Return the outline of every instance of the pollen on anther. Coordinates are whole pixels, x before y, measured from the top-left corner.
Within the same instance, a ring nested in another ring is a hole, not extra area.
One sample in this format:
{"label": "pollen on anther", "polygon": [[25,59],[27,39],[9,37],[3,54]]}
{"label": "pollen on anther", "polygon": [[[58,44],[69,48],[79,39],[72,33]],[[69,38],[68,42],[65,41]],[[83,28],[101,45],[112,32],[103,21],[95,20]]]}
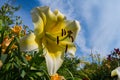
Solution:
{"label": "pollen on anther", "polygon": [[59,44],[59,36],[57,36],[57,44]]}

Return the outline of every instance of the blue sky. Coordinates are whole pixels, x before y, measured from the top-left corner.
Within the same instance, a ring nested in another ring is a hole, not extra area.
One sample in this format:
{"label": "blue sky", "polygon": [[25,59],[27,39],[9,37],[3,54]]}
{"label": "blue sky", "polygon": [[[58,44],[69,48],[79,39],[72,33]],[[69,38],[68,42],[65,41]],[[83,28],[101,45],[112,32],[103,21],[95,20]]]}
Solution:
{"label": "blue sky", "polygon": [[[77,50],[76,54],[79,56],[83,55],[84,56],[85,56],[92,52],[91,51],[91,49],[94,54],[99,53],[103,56],[107,55],[115,48],[120,48],[120,0],[28,0],[15,0],[17,1],[13,4],[16,5],[20,5],[22,6],[21,9],[15,14],[21,16],[24,23],[24,24],[28,25],[32,30],[33,28],[33,26],[30,13],[31,9],[38,6],[49,6],[52,10],[57,9],[61,11],[66,17],[67,15],[67,19],[76,20],[77,20],[80,22],[81,26],[81,30],[76,40]],[[0,4],[2,4],[7,0],[0,0]]]}

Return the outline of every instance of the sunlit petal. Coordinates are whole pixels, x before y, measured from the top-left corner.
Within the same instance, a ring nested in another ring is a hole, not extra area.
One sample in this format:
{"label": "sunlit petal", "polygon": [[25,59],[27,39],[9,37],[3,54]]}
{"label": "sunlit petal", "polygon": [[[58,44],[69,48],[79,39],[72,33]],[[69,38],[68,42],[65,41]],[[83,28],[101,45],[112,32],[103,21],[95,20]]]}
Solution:
{"label": "sunlit petal", "polygon": [[[54,37],[60,36],[59,37],[61,41],[61,45],[62,44],[66,43],[65,44],[70,42],[74,42],[75,39],[77,35],[80,30],[80,25],[78,21],[74,21],[65,20],[57,22],[54,26],[53,24],[53,28],[50,29],[49,33]],[[62,42],[63,40],[64,42]],[[71,33],[70,34],[70,32],[71,32]],[[69,35],[69,36],[68,37],[68,35]],[[66,37],[67,37],[67,38],[66,39]]]}
{"label": "sunlit petal", "polygon": [[120,67],[118,67],[111,72],[111,77],[118,76],[118,80],[120,80]]}
{"label": "sunlit petal", "polygon": [[59,46],[55,43],[51,41],[47,42],[49,43],[44,43],[45,47],[44,50],[46,62],[47,63],[48,73],[51,75],[55,74],[62,64],[64,56],[65,51],[64,47]]}
{"label": "sunlit petal", "polygon": [[[40,24],[35,22],[39,20],[37,19],[40,18],[41,18],[43,22],[44,26],[43,28],[48,31],[48,29],[49,31],[54,24],[55,26],[55,24],[57,20],[57,16],[55,16],[55,14],[49,9],[50,8],[46,6],[44,7],[38,7],[33,9],[32,11],[32,15],[33,15],[37,16],[35,17],[35,21],[33,20],[34,24],[36,24],[35,27],[43,27],[41,26],[36,26],[36,25]],[[39,22],[41,21],[40,19]],[[34,17],[32,18],[34,19]]]}
{"label": "sunlit petal", "polygon": [[30,33],[32,34],[29,34],[25,36],[20,39],[20,47],[21,51],[28,51],[37,50],[38,49],[38,45],[35,40],[35,36],[34,33]]}
{"label": "sunlit petal", "polygon": [[76,48],[76,47],[73,43],[72,45],[68,45],[68,47],[67,52],[70,57],[74,57],[75,56]]}
{"label": "sunlit petal", "polygon": [[57,16],[57,21],[63,20],[67,18],[60,12],[60,11],[56,9],[56,11],[55,9],[53,13]]}
{"label": "sunlit petal", "polygon": [[111,72],[111,77],[118,75],[117,74],[117,73],[116,69]]}
{"label": "sunlit petal", "polygon": [[[63,37],[60,38],[61,41],[59,41],[60,44],[59,45],[65,45],[68,44],[68,45],[72,45],[76,38],[78,33],[80,31],[80,25],[78,21],[69,21],[67,20],[67,21],[65,21],[65,26],[63,30],[66,30],[63,32]],[[67,38],[64,39],[64,40],[61,40],[61,39],[63,39],[63,37],[65,37],[68,36]],[[66,33],[65,36],[64,33]],[[71,32],[70,34],[69,32]],[[69,35],[69,36],[68,35]]]}
{"label": "sunlit petal", "polygon": [[81,26],[80,28],[80,23],[79,22],[75,20],[76,21],[68,21],[67,19],[66,24],[65,30],[68,31],[72,31],[72,32],[71,36],[75,39],[77,37],[78,31],[79,33]]}
{"label": "sunlit petal", "polygon": [[41,38],[43,36],[44,26],[45,26],[44,23],[43,18],[41,17],[37,8],[36,8],[31,11],[33,24],[34,24],[34,32],[37,37],[37,38]]}
{"label": "sunlit petal", "polygon": [[63,62],[63,55],[64,57],[63,53],[59,52],[55,54],[57,54],[57,56],[52,53],[47,52],[45,55],[46,62],[48,70],[49,75],[51,75],[55,74],[62,64]]}

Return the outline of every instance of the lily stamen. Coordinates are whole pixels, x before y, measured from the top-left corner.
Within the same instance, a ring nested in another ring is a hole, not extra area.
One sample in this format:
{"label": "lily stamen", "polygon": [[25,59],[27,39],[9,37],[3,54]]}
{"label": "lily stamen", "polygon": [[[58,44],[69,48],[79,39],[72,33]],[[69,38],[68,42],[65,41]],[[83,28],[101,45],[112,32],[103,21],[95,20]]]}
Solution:
{"label": "lily stamen", "polygon": [[69,39],[70,37],[73,43],[74,41],[74,40],[73,36],[69,36]]}
{"label": "lily stamen", "polygon": [[[65,40],[66,38],[70,38],[72,41],[73,43],[74,39],[72,35],[73,32],[69,30],[68,32],[67,30],[67,35],[64,36],[65,33],[66,35],[66,30],[64,29],[62,29],[62,36],[61,37],[57,36],[57,44],[59,44],[59,42]],[[46,32],[45,35],[51,40],[56,41],[56,37],[52,35],[48,32]]]}
{"label": "lily stamen", "polygon": [[66,30],[64,28],[64,35],[66,35]]}
{"label": "lily stamen", "polygon": [[66,45],[65,52],[66,53],[68,49],[68,45]]}
{"label": "lily stamen", "polygon": [[62,30],[62,37],[63,35],[63,28]]}
{"label": "lily stamen", "polygon": [[57,44],[59,44],[59,36],[57,36]]}
{"label": "lily stamen", "polygon": [[73,32],[69,30],[68,33],[68,34],[70,37]]}
{"label": "lily stamen", "polygon": [[62,36],[66,35],[66,30],[64,29],[62,29]]}

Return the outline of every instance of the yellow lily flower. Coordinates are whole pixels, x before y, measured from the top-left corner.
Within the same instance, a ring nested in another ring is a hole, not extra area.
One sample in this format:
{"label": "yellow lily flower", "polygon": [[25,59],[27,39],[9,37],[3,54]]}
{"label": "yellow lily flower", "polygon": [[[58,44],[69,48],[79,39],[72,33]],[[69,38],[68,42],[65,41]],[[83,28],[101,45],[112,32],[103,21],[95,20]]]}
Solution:
{"label": "yellow lily flower", "polygon": [[32,56],[27,54],[26,53],[25,57],[27,61],[30,61],[32,58]]}
{"label": "yellow lily flower", "polygon": [[[0,45],[2,48],[2,53],[6,53],[5,52],[7,48],[10,44],[11,42],[14,38],[14,35],[12,38],[6,37],[4,39],[1,45]],[[12,49],[18,48],[17,47],[14,43],[11,48]]]}
{"label": "yellow lily flower", "polygon": [[19,34],[22,29],[22,27],[17,25],[15,25],[12,29],[12,30],[14,33]]}
{"label": "yellow lily flower", "polygon": [[21,48],[25,50],[22,51],[27,51],[32,50],[38,47],[41,51],[43,49],[44,54],[46,61],[48,71],[49,75],[53,75],[56,74],[57,70],[59,69],[63,62],[64,56],[66,52],[69,53],[74,56],[76,49],[75,45],[73,43],[80,29],[80,26],[78,21],[74,21],[66,20],[66,18],[62,13],[57,10],[56,9],[53,13],[49,8],[50,7],[44,6],[46,7],[38,7],[33,9],[31,13],[32,15],[32,19],[34,26],[34,34],[33,32],[31,37],[29,33],[29,35],[22,38],[20,44],[21,42]]}
{"label": "yellow lily flower", "polygon": [[111,77],[118,76],[118,80],[120,80],[120,67],[118,67],[111,72]]}
{"label": "yellow lily flower", "polygon": [[64,77],[57,74],[55,74],[51,76],[51,80],[66,80]]}

